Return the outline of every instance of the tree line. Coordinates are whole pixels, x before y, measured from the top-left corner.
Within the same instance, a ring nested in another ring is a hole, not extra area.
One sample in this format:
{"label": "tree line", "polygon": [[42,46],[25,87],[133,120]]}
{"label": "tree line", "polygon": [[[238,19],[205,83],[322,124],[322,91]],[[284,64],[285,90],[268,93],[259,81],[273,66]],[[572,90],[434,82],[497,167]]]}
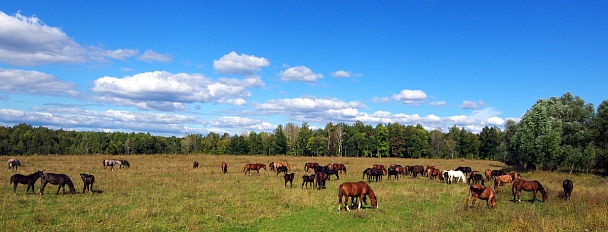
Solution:
{"label": "tree line", "polygon": [[289,123],[277,126],[272,133],[264,132],[255,132],[233,135],[226,133],[192,134],[181,137],[154,136],[149,133],[99,132],[83,132],[49,129],[45,127],[36,127],[23,123],[10,127],[0,127],[0,155],[21,155],[50,154],[69,155],[92,154],[124,155],[135,154],[185,154],[244,155],[248,154],[261,155],[373,157],[465,159],[481,159],[501,161],[520,168],[529,163],[536,164],[543,168],[557,168],[576,171],[608,170],[608,101],[603,101],[595,111],[593,105],[570,93],[566,93],[562,96],[539,100],[524,114],[519,122],[508,120],[504,130],[494,127],[485,127],[477,134],[454,125],[446,132],[439,129],[428,131],[421,125],[404,125],[397,123],[366,125],[358,120],[352,124],[340,123],[327,123],[324,128],[313,129],[305,122],[300,125]]}

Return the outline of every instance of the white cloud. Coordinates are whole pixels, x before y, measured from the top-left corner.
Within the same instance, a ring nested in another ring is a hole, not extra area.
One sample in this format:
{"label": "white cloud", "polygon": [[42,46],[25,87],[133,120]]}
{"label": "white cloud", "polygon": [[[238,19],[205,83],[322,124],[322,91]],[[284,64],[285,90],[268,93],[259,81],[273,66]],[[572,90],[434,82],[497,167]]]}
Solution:
{"label": "white cloud", "polygon": [[429,105],[434,106],[443,106],[447,104],[445,101],[437,101],[435,102],[430,102]]}
{"label": "white cloud", "polygon": [[480,107],[485,105],[486,104],[482,101],[475,102],[473,101],[465,100],[459,107],[463,109],[476,109]]}
{"label": "white cloud", "polygon": [[241,75],[246,76],[254,75],[256,72],[260,71],[262,67],[270,66],[270,62],[266,58],[260,57],[244,54],[239,55],[233,51],[225,55],[218,60],[214,60],[213,64],[213,68],[217,71],[224,74],[237,74]]}
{"label": "white cloud", "polygon": [[243,118],[235,116],[226,116],[213,120],[212,125],[219,127],[230,128],[242,129],[257,130],[272,130],[276,128],[276,126],[262,120],[256,119],[247,118]]}
{"label": "white cloud", "polygon": [[318,122],[325,120],[326,122],[334,120],[342,120],[346,118],[352,118],[359,114],[358,109],[366,107],[362,102],[345,102],[335,98],[329,99],[319,99],[311,97],[306,98],[297,98],[287,99],[271,100],[261,104],[255,104],[254,108],[267,114],[283,114],[294,120],[303,121],[314,121]]}
{"label": "white cloud", "polygon": [[152,50],[146,50],[142,55],[138,57],[138,60],[140,60],[148,62],[154,62],[152,61],[160,62],[164,62],[166,63],[171,62],[172,58],[170,54],[167,53],[163,54],[158,53]]}
{"label": "white cloud", "polygon": [[396,101],[400,101],[406,104],[411,105],[418,105],[425,101],[426,101],[427,97],[426,93],[421,90],[403,90],[398,94],[392,95],[392,99]]}
{"label": "white cloud", "polygon": [[378,97],[374,97],[372,100],[372,102],[379,103],[386,103],[390,101],[391,100],[387,97],[381,97],[383,98]]}
{"label": "white cloud", "polygon": [[320,79],[324,78],[322,74],[317,74],[313,73],[310,69],[304,66],[295,66],[297,67],[292,67],[285,70],[280,73],[281,80],[288,81],[310,82],[315,82],[319,79]]}
{"label": "white cloud", "polygon": [[6,93],[19,94],[53,95],[64,95],[75,96],[80,94],[74,83],[61,81],[57,80],[54,76],[44,73],[36,71],[32,71],[12,69],[4,69],[0,68],[0,80],[2,83],[0,86],[0,90]]}
{"label": "white cloud", "polygon": [[[92,98],[98,101],[120,105],[131,106],[147,110],[151,109],[172,111],[170,110],[182,110],[186,108],[184,104],[197,102],[206,103],[210,102],[226,104],[242,105],[246,104],[245,98],[250,97],[250,93],[245,86],[249,87],[251,84],[248,79],[244,80],[234,80],[224,79],[221,81],[214,81],[200,74],[192,74],[180,73],[174,74],[162,71],[148,72],[120,78],[105,76],[94,81],[94,87],[90,90],[99,95]],[[254,79],[253,83],[258,83]]]}
{"label": "white cloud", "polygon": [[338,70],[340,71],[333,72],[330,74],[334,77],[341,78],[339,77],[343,78],[347,78],[351,77],[352,73],[352,72],[345,71],[343,70]]}

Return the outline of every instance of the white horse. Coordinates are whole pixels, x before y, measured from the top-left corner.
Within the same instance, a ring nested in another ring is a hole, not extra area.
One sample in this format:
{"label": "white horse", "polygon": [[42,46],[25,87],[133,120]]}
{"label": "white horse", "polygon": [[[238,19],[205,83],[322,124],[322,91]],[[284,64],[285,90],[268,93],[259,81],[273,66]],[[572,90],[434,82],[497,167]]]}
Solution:
{"label": "white horse", "polygon": [[449,171],[448,172],[448,177],[451,183],[452,182],[456,179],[456,184],[458,181],[459,178],[464,184],[466,179],[464,173],[461,171],[457,171],[451,170]]}
{"label": "white horse", "polygon": [[19,165],[20,166],[21,166],[21,162],[17,159],[12,158],[7,161],[8,165],[8,167],[9,171],[13,169],[17,170]]}
{"label": "white horse", "polygon": [[103,161],[104,169],[107,169],[108,166],[111,167],[112,172],[114,167],[116,165],[121,165],[121,162],[117,160],[105,160]]}

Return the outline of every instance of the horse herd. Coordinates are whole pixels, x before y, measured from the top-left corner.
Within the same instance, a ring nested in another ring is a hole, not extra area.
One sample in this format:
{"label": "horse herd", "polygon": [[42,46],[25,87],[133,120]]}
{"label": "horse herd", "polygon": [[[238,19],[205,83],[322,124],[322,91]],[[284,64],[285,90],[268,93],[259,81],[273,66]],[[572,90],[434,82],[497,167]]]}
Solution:
{"label": "horse herd", "polygon": [[[36,193],[34,186],[38,179],[41,179],[41,185],[39,193],[40,195],[44,195],[44,190],[47,184],[59,185],[56,194],[57,196],[62,188],[65,195],[66,191],[65,185],[67,185],[71,194],[75,194],[76,192],[74,185],[70,177],[65,174],[47,173],[39,170],[29,175],[15,174],[11,176],[9,183],[13,185],[13,194],[16,195],[16,189],[19,184],[27,185],[26,194],[28,194],[31,187],[32,194]],[[95,181],[95,177],[89,174],[81,173],[80,176],[83,182],[83,188],[82,193],[88,192],[93,194],[93,190],[92,188]],[[130,167],[128,160],[103,160],[104,170],[111,166],[112,172],[115,165]],[[9,171],[16,170],[18,166],[22,166],[19,160],[12,158],[7,161],[8,165]]]}

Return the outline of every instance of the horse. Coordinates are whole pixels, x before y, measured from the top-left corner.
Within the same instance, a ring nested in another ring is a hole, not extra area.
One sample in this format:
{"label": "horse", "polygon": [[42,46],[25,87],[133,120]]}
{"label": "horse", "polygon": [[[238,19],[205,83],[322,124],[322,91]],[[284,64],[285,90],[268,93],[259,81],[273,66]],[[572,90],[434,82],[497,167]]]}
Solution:
{"label": "horse", "polygon": [[302,176],[303,180],[302,187],[303,190],[304,186],[305,184],[307,189],[308,187],[308,183],[312,183],[311,184],[314,189],[315,174],[309,176],[307,175]]}
{"label": "horse", "polygon": [[304,167],[304,169],[307,173],[309,169],[313,169],[313,171],[315,167],[319,166],[319,164],[317,163],[306,163]]}
{"label": "horse", "polygon": [[522,179],[520,174],[515,173],[510,173],[512,174],[507,174],[495,177],[494,182],[494,186],[495,190],[498,186],[501,186],[507,183],[513,183],[513,181],[517,179],[520,180]]}
{"label": "horse", "polygon": [[527,172],[532,172],[536,171],[537,168],[535,164],[531,163],[527,163],[527,164],[525,168]]}
{"label": "horse", "polygon": [[8,167],[9,170],[12,171],[12,169],[15,169],[16,172],[18,170],[18,166],[21,166],[21,162],[17,159],[12,158],[7,161]]}
{"label": "horse", "polygon": [[517,200],[521,202],[520,194],[521,190],[528,191],[532,191],[533,193],[533,204],[536,200],[536,195],[537,191],[540,191],[542,195],[543,201],[544,202],[546,202],[548,197],[547,193],[543,187],[539,182],[535,180],[531,181],[527,181],[523,180],[519,179],[521,180],[516,180],[513,184],[512,188],[513,198],[514,196],[513,201]]}
{"label": "horse", "polygon": [[93,192],[92,187],[95,180],[95,178],[93,175],[85,174],[80,174],[82,181],[83,179],[84,185],[82,193],[85,193],[85,190],[87,190],[92,194]]}
{"label": "horse", "polygon": [[227,171],[227,166],[228,166],[226,162],[222,162],[221,167],[223,173],[225,174],[229,171]]}
{"label": "horse", "polygon": [[114,166],[118,164],[119,165],[121,164],[120,161],[116,160],[105,160],[103,161],[104,169],[107,169],[107,167],[111,167],[112,172],[114,167]]}
{"label": "horse", "polygon": [[507,174],[502,170],[492,170],[491,173],[491,177],[495,177],[505,175]]}
{"label": "horse", "polygon": [[475,203],[478,198],[487,201],[487,207],[490,208],[494,208],[496,207],[496,203],[495,194],[491,187],[487,187],[480,185],[475,184],[470,186],[469,195],[466,202],[467,207],[468,205],[469,200],[473,197],[472,206],[470,207],[474,207]]}
{"label": "horse", "polygon": [[447,170],[443,170],[442,175],[441,175],[443,179],[443,182],[447,184],[451,184],[451,180],[449,178],[448,172]]}
{"label": "horse", "polygon": [[36,180],[44,175],[43,171],[38,171],[29,175],[25,176],[21,174],[16,174],[10,177],[10,184],[14,184],[14,195],[16,195],[16,189],[18,184],[27,184],[26,194],[29,192],[30,186],[32,190],[32,193],[35,193],[34,187]]}
{"label": "horse", "polygon": [[336,163],[334,163],[333,166],[334,169],[340,171],[338,172],[346,174],[347,170],[344,164]]}
{"label": "horse", "polygon": [[65,185],[67,184],[70,189],[69,193],[74,194],[76,193],[73,182],[72,181],[67,175],[63,174],[45,173],[42,177],[42,185],[40,189],[40,195],[44,195],[44,190],[45,186],[49,183],[55,185],[59,185],[56,195],[58,195],[61,188],[62,190],[62,187],[65,195]]}
{"label": "horse", "polygon": [[332,169],[327,169],[323,171],[326,175],[327,173],[327,179],[330,180],[330,176],[333,175],[335,175],[338,181],[340,179],[338,170]]}
{"label": "horse", "polygon": [[198,161],[194,161],[193,164],[193,169],[197,169],[199,166],[199,162]]}
{"label": "horse", "polygon": [[259,164],[246,164],[243,170],[244,173],[249,173],[249,175],[251,175],[250,170],[256,170],[258,175],[259,175],[259,170],[263,168],[266,172],[267,171],[266,166],[267,165],[263,164],[257,163]]}
{"label": "horse", "polygon": [[284,162],[275,162],[273,163],[275,168],[282,167],[288,167],[286,168],[291,169],[290,165],[288,164],[290,163]]}
{"label": "horse", "polygon": [[364,202],[365,197],[369,196],[371,200],[371,204],[373,208],[378,208],[377,198],[372,189],[368,184],[362,181],[357,182],[346,182],[341,184],[338,189],[338,206],[339,204],[338,210],[340,213],[342,206],[342,198],[344,195],[344,204],[347,211],[350,211],[348,204],[349,197],[353,198],[354,196],[359,198],[358,210],[361,210],[361,203]]}
{"label": "horse", "polygon": [[467,180],[468,183],[471,184],[477,184],[481,183],[481,185],[485,185],[485,182],[483,177],[481,173],[474,173],[476,174],[471,174]]}
{"label": "horse", "polygon": [[397,168],[389,168],[388,171],[388,179],[390,180],[392,175],[393,177],[394,175],[394,179],[397,180],[399,176],[399,174],[396,169]]}
{"label": "horse", "polygon": [[293,178],[294,180],[295,173],[291,173],[289,174],[285,174],[284,177],[285,182],[284,185],[285,189],[286,187],[286,183],[289,182],[290,184],[290,188],[292,188]]}
{"label": "horse", "polygon": [[424,178],[424,173],[425,171],[424,166],[420,165],[416,165],[414,166],[410,169],[410,170],[412,174],[413,178],[416,178],[418,174],[421,174]]}
{"label": "horse", "polygon": [[276,168],[277,173],[277,177],[279,173],[284,172],[286,174],[287,174],[288,168],[284,166],[281,166]]}
{"label": "horse", "polygon": [[388,172],[384,165],[380,164],[374,164],[373,167],[374,169],[381,170],[383,171],[383,175],[386,175]]}
{"label": "horse", "polygon": [[489,182],[492,176],[492,170],[488,169],[486,169],[485,172],[485,179],[486,177],[485,181],[488,182]]}
{"label": "horse", "polygon": [[129,168],[130,168],[130,163],[126,160],[118,160],[119,168],[123,168],[121,167],[125,166]]}
{"label": "horse", "polygon": [[436,179],[441,176],[441,173],[439,169],[435,168],[433,168],[433,169],[429,171],[429,179]]}
{"label": "horse", "polygon": [[428,176],[426,177],[430,178],[431,171],[437,167],[435,166],[428,165],[425,170],[425,172],[423,176]]}
{"label": "horse", "polygon": [[326,179],[327,180],[329,175],[323,172],[320,172],[315,174],[315,181],[317,186],[317,190],[320,190],[325,188]]}
{"label": "horse", "polygon": [[275,171],[275,167],[274,162],[270,162],[268,166],[271,171]]}
{"label": "horse", "polygon": [[473,170],[469,167],[466,167],[460,166],[455,169],[453,170],[458,171],[462,171],[463,173],[464,174],[468,176],[472,171]]}
{"label": "horse", "polygon": [[570,199],[573,188],[573,182],[571,180],[567,179],[566,178],[563,182],[562,186],[564,191],[564,199],[568,200],[569,199]]}
{"label": "horse", "polygon": [[465,176],[463,172],[458,170],[451,170],[447,172],[448,174],[448,178],[450,182],[450,183],[454,181],[454,179],[456,179],[455,183],[457,183],[459,179],[460,180],[464,183],[465,183]]}

